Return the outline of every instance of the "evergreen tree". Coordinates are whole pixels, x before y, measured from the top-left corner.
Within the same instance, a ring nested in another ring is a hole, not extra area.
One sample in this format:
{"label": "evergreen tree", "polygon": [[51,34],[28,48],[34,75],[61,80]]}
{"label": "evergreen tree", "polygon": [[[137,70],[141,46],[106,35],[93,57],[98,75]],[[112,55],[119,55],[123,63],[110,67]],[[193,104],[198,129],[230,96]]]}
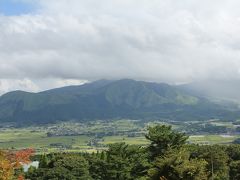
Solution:
{"label": "evergreen tree", "polygon": [[166,151],[170,149],[179,148],[183,146],[188,138],[185,134],[176,132],[172,130],[171,126],[161,125],[155,125],[157,126],[149,127],[148,129],[148,133],[146,134],[146,138],[151,141],[151,142],[148,148],[149,148],[150,155],[152,159],[159,156],[159,155],[163,155]]}
{"label": "evergreen tree", "polygon": [[229,171],[230,178],[228,179],[232,180],[236,180],[240,179],[240,160],[236,161],[232,161],[230,164],[230,173]]}
{"label": "evergreen tree", "polygon": [[207,168],[209,172],[209,178],[212,178],[216,180],[228,180],[229,178],[229,167],[228,163],[230,159],[229,158],[228,154],[226,153],[226,149],[222,146],[217,145],[213,145],[211,146],[199,146],[196,153],[197,158],[201,159],[205,159],[208,163]]}
{"label": "evergreen tree", "polygon": [[208,174],[206,168],[207,163],[205,160],[201,159],[190,159],[190,153],[185,149],[176,150],[176,149],[168,150],[164,155],[157,157],[153,164],[153,166],[148,172],[150,179],[157,180],[161,179],[174,180],[207,180]]}

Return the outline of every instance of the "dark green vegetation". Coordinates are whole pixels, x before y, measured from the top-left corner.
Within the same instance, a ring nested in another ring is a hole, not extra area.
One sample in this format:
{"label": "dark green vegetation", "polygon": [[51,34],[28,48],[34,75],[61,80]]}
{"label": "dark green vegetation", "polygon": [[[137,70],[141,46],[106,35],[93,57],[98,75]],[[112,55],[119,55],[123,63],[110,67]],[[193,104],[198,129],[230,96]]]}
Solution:
{"label": "dark green vegetation", "polygon": [[29,172],[26,175],[27,178],[34,180],[51,180],[55,179],[68,180],[82,179],[83,180],[141,180],[167,180],[205,180],[209,179],[220,180],[236,180],[240,178],[240,145],[210,145],[190,145],[186,144],[187,136],[182,133],[178,133],[172,130],[171,127],[158,125],[149,128],[146,137],[149,143],[145,146],[133,145],[122,143],[111,144],[107,150],[90,154],[88,153],[53,153],[36,156],[35,159],[40,161],[40,166],[38,169],[30,168]]}
{"label": "dark green vegetation", "polygon": [[8,93],[0,97],[0,122],[12,122],[18,125],[41,124],[51,123],[59,121],[74,120],[83,122],[91,120],[120,118],[137,119],[150,120],[154,119],[173,120],[183,121],[196,120],[207,120],[212,118],[234,120],[240,117],[239,109],[233,107],[218,105],[196,95],[191,95],[177,86],[172,86],[165,84],[150,83],[146,82],[130,80],[109,81],[103,80],[79,86],[73,86],[56,89],[38,93],[31,93],[19,91]]}

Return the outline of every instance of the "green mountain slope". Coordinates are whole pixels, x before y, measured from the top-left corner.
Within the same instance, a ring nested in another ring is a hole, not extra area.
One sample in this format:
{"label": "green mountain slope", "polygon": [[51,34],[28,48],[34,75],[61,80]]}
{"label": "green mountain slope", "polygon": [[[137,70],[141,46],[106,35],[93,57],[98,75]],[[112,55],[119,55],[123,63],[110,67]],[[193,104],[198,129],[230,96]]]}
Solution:
{"label": "green mountain slope", "polygon": [[97,119],[120,118],[124,118],[147,119],[145,120],[155,119],[186,120],[216,118],[236,118],[238,115],[238,111],[231,111],[197,96],[190,95],[186,92],[170,85],[153,83],[123,79],[125,80],[112,81],[102,80],[78,86],[72,86],[55,89],[38,93],[32,93],[17,91],[8,93],[0,97],[0,122],[15,122],[21,124],[25,123],[29,124],[34,123],[40,124],[43,123],[49,123],[62,120],[78,120],[83,121]]}

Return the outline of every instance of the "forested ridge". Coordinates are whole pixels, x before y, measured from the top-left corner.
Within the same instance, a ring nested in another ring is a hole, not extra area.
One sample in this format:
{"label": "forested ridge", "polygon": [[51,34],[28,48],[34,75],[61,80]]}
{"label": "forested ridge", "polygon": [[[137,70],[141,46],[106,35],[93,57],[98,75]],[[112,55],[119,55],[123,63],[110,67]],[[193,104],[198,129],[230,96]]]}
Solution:
{"label": "forested ridge", "polygon": [[28,172],[25,176],[26,179],[39,180],[114,180],[156,180],[181,180],[205,180],[209,179],[220,180],[236,180],[240,179],[240,145],[195,145],[186,143],[187,137],[185,134],[173,131],[170,126],[158,125],[157,126],[149,127],[146,137],[149,141],[149,145],[143,147],[136,145],[130,145],[123,143],[110,144],[108,149],[106,151],[91,153],[54,153],[34,156],[33,159],[40,161],[40,165],[38,169],[30,168]]}
{"label": "forested ridge", "polygon": [[228,120],[236,120],[240,115],[239,109],[233,105],[217,104],[197,95],[193,95],[187,91],[176,86],[162,83],[153,83],[126,79],[122,80],[112,81],[102,80],[78,86],[70,86],[37,93],[32,93],[20,91],[10,92],[0,96],[0,118],[1,122],[9,123],[13,123],[20,126],[36,125],[54,123],[60,121],[66,122],[72,120],[86,122],[97,120],[115,119],[124,118],[131,119],[152,120],[157,119],[185,121],[217,119]]}

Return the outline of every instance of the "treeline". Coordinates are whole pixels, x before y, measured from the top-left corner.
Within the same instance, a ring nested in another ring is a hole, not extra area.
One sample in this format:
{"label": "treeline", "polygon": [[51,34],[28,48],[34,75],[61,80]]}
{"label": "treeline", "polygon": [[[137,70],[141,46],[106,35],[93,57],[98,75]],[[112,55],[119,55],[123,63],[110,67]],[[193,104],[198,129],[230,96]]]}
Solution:
{"label": "treeline", "polygon": [[159,126],[149,127],[146,137],[150,142],[147,147],[143,147],[135,145],[128,145],[124,143],[111,144],[106,151],[89,154],[90,153],[61,153],[42,155],[36,158],[40,161],[40,165],[38,169],[30,168],[27,174],[25,175],[26,179],[37,180],[149,180],[202,180],[212,179],[217,180],[236,180],[240,179],[240,145],[222,145],[202,146],[185,144],[188,137],[184,134],[173,131],[169,126]]}

